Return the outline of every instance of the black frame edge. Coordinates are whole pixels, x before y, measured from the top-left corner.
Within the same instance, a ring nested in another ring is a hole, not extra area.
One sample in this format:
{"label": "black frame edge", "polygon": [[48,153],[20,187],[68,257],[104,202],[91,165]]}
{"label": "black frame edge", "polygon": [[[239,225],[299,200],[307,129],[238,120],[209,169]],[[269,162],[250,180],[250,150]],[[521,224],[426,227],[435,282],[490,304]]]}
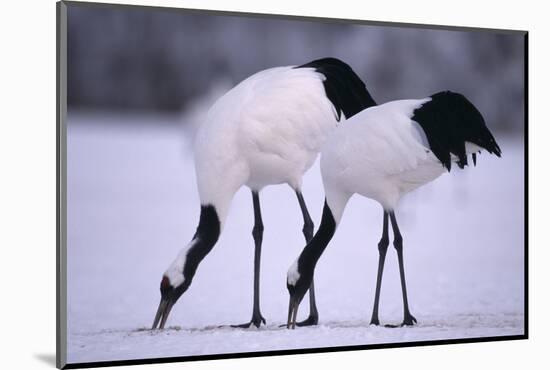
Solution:
{"label": "black frame edge", "polygon": [[[345,19],[278,14],[254,13],[201,9],[179,8],[148,5],[116,4],[97,2],[61,1],[56,2],[56,43],[57,47],[56,58],[56,176],[57,180],[56,187],[56,225],[57,229],[56,240],[56,289],[56,366],[60,369],[70,369],[103,367],[215,360],[305,354],[326,353],[378,349],[415,347],[439,345],[481,343],[529,339],[529,268],[528,234],[529,230],[528,215],[528,183],[529,168],[528,161],[528,121],[528,97],[529,93],[528,72],[528,39],[529,31],[423,24]],[[71,363],[66,362],[67,337],[66,326],[66,219],[66,118],[67,111],[66,88],[67,6],[102,7],[133,8],[189,12],[217,15],[241,17],[243,16],[323,22],[333,22],[365,25],[455,31],[472,31],[495,32],[510,34],[519,34],[524,35],[524,210],[524,334],[520,335],[433,340],[398,343],[373,344],[335,347],[327,347],[266,351],[170,357],[142,359]]]}
{"label": "black frame edge", "polygon": [[523,61],[524,65],[523,90],[523,115],[524,113],[523,121],[524,149],[523,147],[524,169],[523,179],[524,183],[524,199],[523,204],[525,213],[523,229],[524,241],[523,249],[524,267],[524,302],[524,329],[525,337],[529,339],[529,32],[525,32],[523,37],[524,43],[524,57]]}

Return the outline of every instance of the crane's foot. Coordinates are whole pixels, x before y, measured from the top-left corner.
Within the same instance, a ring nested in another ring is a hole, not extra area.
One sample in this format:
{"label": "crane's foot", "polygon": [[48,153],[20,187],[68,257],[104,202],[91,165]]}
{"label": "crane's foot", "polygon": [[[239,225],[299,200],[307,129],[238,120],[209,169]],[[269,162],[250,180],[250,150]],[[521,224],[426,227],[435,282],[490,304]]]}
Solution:
{"label": "crane's foot", "polygon": [[311,315],[305,320],[296,323],[296,326],[301,327],[310,326],[314,326],[318,324],[318,319],[319,321],[318,315],[309,314]]}
{"label": "crane's foot", "polygon": [[400,325],[403,326],[412,326],[416,324],[417,322],[416,318],[409,313],[410,314],[405,315],[405,317],[403,323]]}
{"label": "crane's foot", "polygon": [[380,324],[378,317],[372,317],[370,322],[370,326],[371,325],[379,326]]}
{"label": "crane's foot", "polygon": [[414,326],[417,322],[417,321],[415,317],[409,313],[407,315],[406,313],[403,322],[399,325],[394,325],[388,324],[384,326],[390,328],[395,328],[407,326]]}
{"label": "crane's foot", "polygon": [[253,325],[257,328],[261,327],[262,322],[265,326],[266,325],[266,321],[264,317],[259,313],[255,314],[253,314],[253,316],[250,322],[242,324],[236,325],[231,325],[231,327],[236,328],[244,328],[246,329]]}
{"label": "crane's foot", "polygon": [[[309,314],[311,315],[305,320],[296,323],[296,326],[302,327],[309,326],[314,326],[318,324],[318,315],[313,315]],[[281,324],[283,325],[279,325],[280,328],[288,326],[285,324]]]}

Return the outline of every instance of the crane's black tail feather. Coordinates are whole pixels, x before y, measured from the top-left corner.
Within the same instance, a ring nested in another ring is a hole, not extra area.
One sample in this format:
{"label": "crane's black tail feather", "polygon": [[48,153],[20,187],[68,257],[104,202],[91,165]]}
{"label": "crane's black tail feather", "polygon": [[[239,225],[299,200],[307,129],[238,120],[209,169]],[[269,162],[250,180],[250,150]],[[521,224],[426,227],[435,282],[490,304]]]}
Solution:
{"label": "crane's black tail feather", "polygon": [[[445,91],[431,95],[431,100],[425,103],[414,111],[412,119],[420,125],[425,133],[430,147],[434,154],[450,172],[453,154],[457,158],[456,163],[461,168],[468,164],[468,154],[465,147],[467,142],[474,144],[494,155],[501,157],[501,150],[494,137],[487,127],[481,114],[473,104],[461,94]],[[476,162],[476,156],[472,155],[474,166]]]}

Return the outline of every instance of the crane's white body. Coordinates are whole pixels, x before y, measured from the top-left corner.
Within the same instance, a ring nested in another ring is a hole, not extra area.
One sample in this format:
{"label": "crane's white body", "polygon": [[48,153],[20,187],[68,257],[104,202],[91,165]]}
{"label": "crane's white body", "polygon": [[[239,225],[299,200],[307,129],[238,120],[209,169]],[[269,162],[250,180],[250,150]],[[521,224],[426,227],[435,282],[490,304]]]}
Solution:
{"label": "crane's white body", "polygon": [[[377,201],[387,210],[395,209],[400,198],[405,194],[435,179],[445,172],[445,168],[430,149],[424,132],[419,124],[411,119],[415,110],[432,99],[427,98],[416,100],[404,100],[394,101],[366,109],[352,117],[332,133],[321,153],[321,169],[327,200],[337,223],[340,219],[348,200],[355,193]],[[469,153],[477,152],[480,148],[468,142],[465,149]]]}
{"label": "crane's white body", "polygon": [[[266,186],[286,183],[296,190],[301,188],[303,174],[311,167],[329,133],[338,124],[333,105],[327,97],[323,85],[325,76],[310,68],[295,68],[288,66],[263,70],[249,77],[230,90],[212,106],[198,131],[195,141],[195,163],[197,182],[201,204],[215,205],[222,229],[232,198],[244,184],[257,192]],[[165,273],[174,287],[185,281],[182,274],[189,250],[195,246],[196,241],[192,241],[181,250]]]}
{"label": "crane's white body", "polygon": [[[260,266],[263,231],[259,192],[265,186],[286,183],[294,189],[304,221],[302,231],[306,240],[310,240],[313,232],[313,224],[301,191],[302,177],[314,162],[323,144],[342,116],[350,117],[365,108],[376,104],[361,80],[349,65],[335,58],[322,58],[302,65],[272,68],[256,73],[240,83],[219,99],[208,112],[205,120],[198,130],[195,142],[195,165],[201,210],[198,226],[191,242],[182,249],[163,275],[160,286],[161,298],[152,328],[163,328],[173,305],[189,287],[200,263],[216,244],[223,229],[231,201],[237,191],[245,184],[251,189],[254,212],[254,225],[252,232],[254,243],[254,275],[252,320],[238,327],[260,326],[265,320],[260,313]],[[314,288],[312,282],[308,287],[310,294],[310,315],[303,325],[314,325],[319,321],[314,296]]]}
{"label": "crane's white body", "polygon": [[201,204],[212,204],[216,206],[220,220],[223,225],[232,197],[241,186],[245,185],[257,191],[268,185],[286,183],[296,190],[300,189],[303,175],[312,165],[330,131],[337,126],[336,115],[332,104],[326,96],[323,84],[324,76],[311,68],[278,67],[265,70],[255,74],[243,81],[219,99],[209,111],[205,123],[199,128],[195,144],[195,163]]}
{"label": "crane's white body", "polygon": [[379,325],[378,313],[381,283],[387,249],[389,244],[388,235],[389,221],[393,230],[394,246],[397,252],[403,298],[404,318],[402,325],[414,325],[417,321],[409,310],[404,269],[403,242],[394,211],[401,197],[423,185],[432,181],[451,168],[454,163],[460,168],[464,168],[468,163],[469,154],[475,166],[477,152],[483,149],[500,157],[501,150],[476,107],[461,94],[443,90],[424,99],[395,101],[365,109],[354,115],[332,132],[321,152],[321,171],[326,194],[326,201],[320,225],[314,237],[307,245],[287,273],[287,286],[290,295],[287,327],[295,328],[296,316],[299,305],[313,278],[316,264],[331,240],[342,217],[346,205],[352,195],[359,194],[378,202],[384,207],[383,232],[378,246],[379,254],[379,263],[374,306],[371,324]]}

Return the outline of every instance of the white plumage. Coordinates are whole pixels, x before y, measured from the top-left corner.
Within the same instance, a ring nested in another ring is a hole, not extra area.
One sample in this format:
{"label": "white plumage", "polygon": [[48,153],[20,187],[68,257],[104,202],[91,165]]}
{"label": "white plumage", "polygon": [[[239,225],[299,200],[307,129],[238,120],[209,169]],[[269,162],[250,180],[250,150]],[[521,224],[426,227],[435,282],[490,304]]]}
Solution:
{"label": "white plumage", "polygon": [[411,119],[414,110],[431,99],[407,100],[395,101],[364,110],[353,117],[335,131],[321,152],[321,168],[324,184],[327,194],[327,201],[337,222],[339,221],[347,199],[356,193],[377,201],[387,210],[395,209],[400,198],[406,193],[433,180],[445,172],[445,168],[431,151],[421,127]]}
{"label": "white plumage", "polygon": [[198,131],[195,146],[195,163],[201,204],[215,204],[220,220],[223,226],[229,203],[234,194],[243,184],[257,191],[268,185],[286,183],[296,190],[301,188],[303,174],[311,167],[329,131],[337,126],[337,122],[333,106],[326,96],[323,86],[323,75],[310,68],[277,67],[266,70],[253,75],[236,86],[216,102],[207,115],[207,120]]}
{"label": "white plumage", "polygon": [[291,266],[288,271],[288,275],[287,282],[292,285],[295,285],[299,278],[300,278],[300,274],[298,271],[298,260],[296,260]]}
{"label": "white plumage", "polygon": [[352,195],[359,194],[377,201],[383,206],[383,231],[378,247],[380,253],[375,301],[371,323],[378,325],[378,308],[382,275],[387,248],[389,243],[388,226],[391,220],[394,237],[394,246],[398,255],[404,307],[404,325],[413,325],[416,321],[409,311],[403,260],[403,241],[394,211],[403,195],[435,179],[451,168],[453,163],[463,169],[471,155],[475,166],[477,152],[483,149],[500,157],[501,151],[487,127],[479,111],[462,95],[446,91],[438,93],[424,99],[395,101],[366,109],[358,113],[334,130],[321,151],[321,171],[326,194],[326,201],[320,226],[312,241],[308,243],[287,275],[287,285],[290,295],[289,312],[287,326],[293,328],[299,304],[313,277],[315,265],[332,238],[341,219],[347,203]]}
{"label": "white plumage", "polygon": [[[334,58],[325,58],[302,65],[272,68],[256,73],[240,83],[224,95],[211,107],[203,124],[198,131],[195,142],[195,163],[201,207],[201,214],[198,228],[191,242],[182,250],[164,273],[161,283],[161,300],[152,328],[163,328],[172,306],[189,287],[199,264],[215,245],[222,230],[232,199],[239,188],[246,185],[251,189],[255,220],[252,234],[255,242],[254,263],[254,302],[252,320],[239,327],[259,326],[266,321],[260,313],[259,292],[260,261],[263,232],[259,191],[266,186],[286,183],[294,189],[301,209],[304,221],[303,233],[307,241],[311,240],[313,232],[313,225],[301,192],[302,176],[312,165],[330,131],[335,128],[342,115],[349,117],[367,107],[375,104],[363,83],[348,65]],[[310,316],[305,325],[317,324],[317,310],[315,304],[313,283],[311,283],[310,296]]]}

